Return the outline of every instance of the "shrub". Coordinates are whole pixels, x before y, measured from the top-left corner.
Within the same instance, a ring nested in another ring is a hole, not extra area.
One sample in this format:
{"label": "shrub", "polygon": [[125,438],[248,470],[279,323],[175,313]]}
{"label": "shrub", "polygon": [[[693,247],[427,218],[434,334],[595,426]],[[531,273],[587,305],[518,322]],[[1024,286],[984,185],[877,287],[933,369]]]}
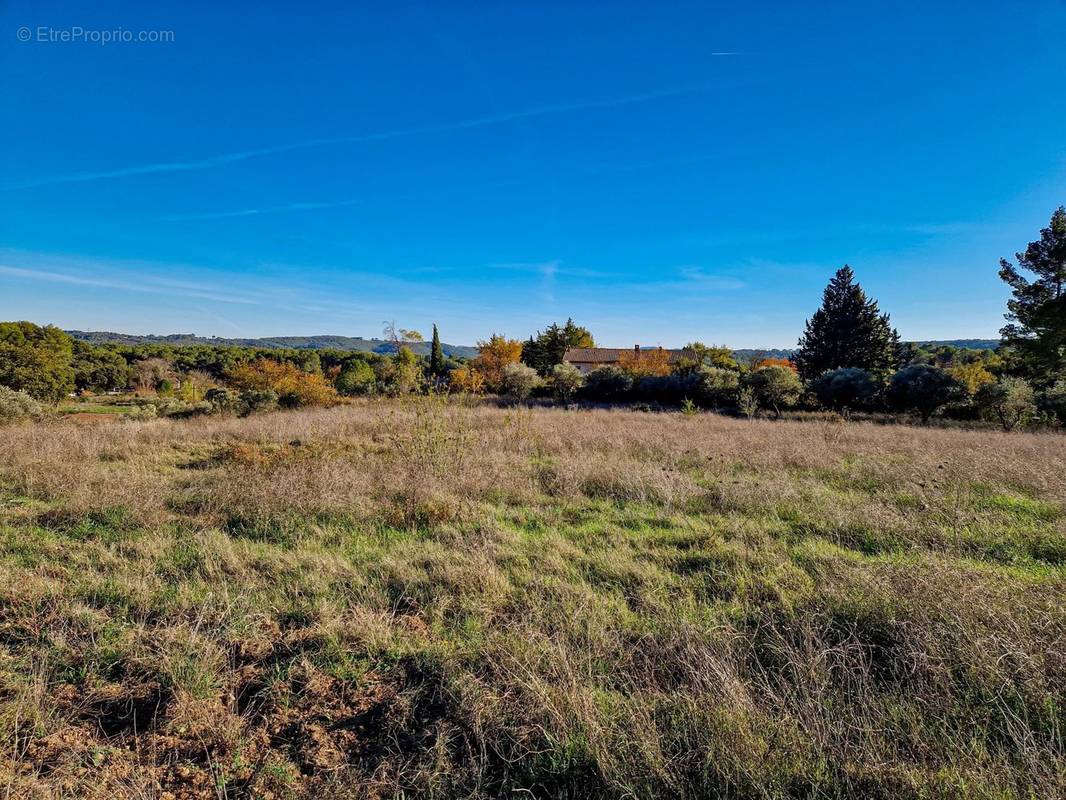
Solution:
{"label": "shrub", "polygon": [[503,367],[501,382],[501,389],[504,394],[515,399],[523,399],[528,398],[532,391],[540,385],[541,381],[535,369],[524,364],[518,363],[510,363]]}
{"label": "shrub", "polygon": [[245,415],[253,413],[274,410],[279,406],[279,396],[272,390],[253,389],[242,391],[239,396],[239,413]]}
{"label": "shrub", "polygon": [[1066,378],[1058,380],[1043,392],[1040,398],[1040,404],[1046,412],[1056,417],[1060,424],[1066,425]]}
{"label": "shrub", "polygon": [[616,400],[624,397],[631,391],[633,384],[632,378],[625,372],[616,366],[604,366],[592,370],[586,377],[585,392],[590,398],[600,400]]}
{"label": "shrub", "polygon": [[485,386],[484,375],[469,366],[461,366],[449,372],[449,389],[454,392],[474,394],[478,394],[484,391]]}
{"label": "shrub", "polygon": [[220,388],[214,388],[207,391],[205,395],[205,401],[209,403],[214,411],[218,413],[239,413],[242,409],[242,404],[240,393],[232,389]]}
{"label": "shrub", "polygon": [[12,389],[5,386],[0,386],[0,425],[10,424],[27,421],[37,418],[42,414],[41,404],[26,392]]}
{"label": "shrub", "polygon": [[773,409],[776,417],[780,417],[781,409],[794,406],[800,398],[803,388],[799,378],[791,368],[777,365],[758,368],[745,376],[743,381],[745,385],[752,390],[759,405]]}
{"label": "shrub", "polygon": [[696,399],[703,404],[714,408],[735,406],[737,404],[740,381],[739,373],[732,369],[706,366],[700,368],[696,371],[699,381]]}
{"label": "shrub", "polygon": [[878,386],[868,371],[857,368],[840,368],[826,372],[811,382],[810,388],[820,404],[832,410],[845,411],[868,405],[877,394]]}
{"label": "shrub", "polygon": [[338,375],[335,381],[335,387],[340,394],[346,396],[355,396],[372,394],[375,390],[376,378],[373,368],[365,361],[359,360],[353,362],[344,368]]}
{"label": "shrub", "polygon": [[565,363],[556,364],[552,369],[550,375],[550,384],[553,395],[562,402],[568,402],[584,384],[584,378],[580,370],[571,364]]}
{"label": "shrub", "polygon": [[946,405],[963,399],[965,392],[963,384],[944,370],[934,366],[922,364],[913,364],[900,370],[893,375],[888,390],[888,398],[890,403],[898,409],[917,412],[925,423],[937,411]]}
{"label": "shrub", "polygon": [[686,398],[691,399],[699,394],[701,385],[701,379],[694,371],[661,376],[646,376],[638,379],[635,385],[637,395],[644,399],[661,403],[676,404],[682,403]]}
{"label": "shrub", "polygon": [[337,392],[322,375],[306,372],[289,363],[281,363],[268,359],[260,359],[254,362],[240,365],[230,372],[230,382],[236,388],[243,390],[268,390],[275,393],[279,405],[290,408],[313,406],[328,406],[337,403]]}
{"label": "shrub", "polygon": [[1038,410],[1035,401],[1035,394],[1031,386],[1025,381],[1019,378],[1008,377],[997,382],[984,384],[978,390],[975,400],[984,417],[998,422],[1006,432],[1024,426],[1035,418]]}

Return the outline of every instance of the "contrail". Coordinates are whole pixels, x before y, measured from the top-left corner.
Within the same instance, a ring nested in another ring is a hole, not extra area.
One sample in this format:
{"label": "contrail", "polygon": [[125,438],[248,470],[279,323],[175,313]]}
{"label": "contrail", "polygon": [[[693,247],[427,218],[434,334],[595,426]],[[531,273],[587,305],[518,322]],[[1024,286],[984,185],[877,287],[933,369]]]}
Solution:
{"label": "contrail", "polygon": [[260,157],[330,145],[372,142],[432,133],[450,132],[497,125],[512,121],[575,111],[622,106],[699,93],[722,84],[700,83],[680,87],[601,100],[551,105],[443,124],[392,130],[350,136],[319,138],[287,144],[229,153],[197,160],[158,163],[105,170],[47,176],[0,186],[0,191],[11,191],[48,185],[76,183],[131,176],[207,169]]}

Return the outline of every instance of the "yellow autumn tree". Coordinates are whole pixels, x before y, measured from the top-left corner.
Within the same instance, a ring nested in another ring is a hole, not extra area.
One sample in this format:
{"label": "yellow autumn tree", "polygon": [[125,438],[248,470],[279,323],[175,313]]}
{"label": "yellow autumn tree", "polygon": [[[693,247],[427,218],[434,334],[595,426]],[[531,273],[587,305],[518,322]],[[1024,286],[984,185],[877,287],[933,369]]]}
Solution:
{"label": "yellow autumn tree", "polygon": [[995,377],[981,362],[972,362],[950,367],[946,371],[962,383],[970,396],[974,396],[983,385],[995,382]]}
{"label": "yellow autumn tree", "polygon": [[463,366],[452,370],[449,374],[449,389],[454,392],[473,394],[480,394],[484,389],[484,378],[482,374],[468,366]]}
{"label": "yellow autumn tree", "polygon": [[663,376],[670,373],[670,352],[660,347],[649,350],[634,350],[621,353],[618,360],[618,368],[635,378],[647,376]]}
{"label": "yellow autumn tree", "polygon": [[507,365],[519,362],[522,354],[522,341],[509,339],[501,335],[493,334],[488,341],[478,341],[479,355],[472,360],[471,367],[483,376],[485,386],[489,391],[496,392],[501,390],[503,383],[504,370]]}

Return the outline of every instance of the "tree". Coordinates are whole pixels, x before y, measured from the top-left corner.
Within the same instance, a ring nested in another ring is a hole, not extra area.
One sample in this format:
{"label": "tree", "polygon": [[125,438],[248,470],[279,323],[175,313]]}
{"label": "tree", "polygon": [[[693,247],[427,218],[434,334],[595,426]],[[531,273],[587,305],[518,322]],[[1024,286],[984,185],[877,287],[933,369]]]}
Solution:
{"label": "tree", "polygon": [[72,365],[72,339],[65,332],[51,325],[43,327],[25,321],[0,323],[0,384],[16,391],[23,391],[39,401],[58,403],[74,389],[74,371]]}
{"label": "tree", "polygon": [[1021,378],[1007,377],[999,381],[982,385],[978,391],[975,400],[985,418],[996,420],[1006,432],[1031,422],[1037,416],[1038,410],[1035,402],[1036,396],[1031,386]]}
{"label": "tree", "polygon": [[383,322],[383,337],[392,345],[393,353],[398,353],[400,348],[408,344],[425,341],[420,332],[414,330],[404,329],[398,327],[395,320],[387,320]]}
{"label": "tree", "polygon": [[1008,301],[1007,325],[1001,329],[1001,335],[1016,370],[1040,387],[1047,386],[1066,373],[1066,207],[1061,206],[1053,213],[1048,227],[1041,230],[1039,240],[1030,243],[1025,251],[1016,254],[1017,265],[1036,276],[1032,281],[1024,277],[1018,269],[1005,259],[1001,259],[999,275],[1012,289],[1013,298]]}
{"label": "tree", "polygon": [[517,340],[508,339],[501,335],[493,334],[488,341],[478,341],[479,355],[472,360],[471,366],[483,376],[485,386],[489,391],[496,392],[501,390],[503,381],[503,370],[507,365],[519,362],[523,348],[523,344]]}
{"label": "tree", "polygon": [[619,356],[617,364],[621,370],[634,378],[649,376],[662,376],[670,373],[670,353],[659,346],[650,350],[641,350],[636,348],[622,352]]}
{"label": "tree", "polygon": [[126,360],[118,353],[110,349],[102,347],[95,347],[83,341],[76,340],[72,341],[72,363],[75,387],[80,392],[103,392],[124,389],[129,385],[131,372]]}
{"label": "tree", "polygon": [[740,367],[733,354],[732,350],[726,346],[708,345],[695,341],[685,345],[683,349],[686,359],[690,358],[695,361],[697,366],[726,369],[738,371]]}
{"label": "tree", "polygon": [[346,396],[352,396],[372,394],[374,390],[376,378],[374,370],[365,360],[353,360],[349,365],[343,368],[336,378],[334,384],[340,394]]}
{"label": "tree", "polygon": [[533,390],[539,386],[541,382],[540,378],[536,370],[522,363],[510,363],[505,366],[503,370],[502,387],[503,393],[510,397],[521,400],[529,397]]}
{"label": "tree", "polygon": [[448,378],[450,390],[454,392],[473,394],[479,394],[484,391],[484,378],[482,374],[476,370],[468,366],[460,366],[450,372]]}
{"label": "tree", "polygon": [[901,345],[898,333],[889,325],[889,315],[880,313],[876,301],[867,298],[861,286],[854,282],[854,272],[846,265],[837,272],[824,291],[822,307],[808,320],[793,360],[801,376],[806,380],[812,380],[826,371],[844,367],[854,367],[866,370],[876,377],[885,377],[899,366],[901,353]]}
{"label": "tree", "polygon": [[230,382],[236,389],[274,392],[278,404],[286,407],[327,406],[337,403],[337,395],[335,389],[322,375],[305,372],[293,364],[264,358],[240,365],[233,369],[229,377]]}
{"label": "tree", "polygon": [[568,363],[561,363],[554,366],[551,372],[551,387],[554,395],[560,402],[569,402],[584,383],[584,377],[578,368]]}
{"label": "tree", "polygon": [[995,382],[995,377],[981,362],[973,361],[974,362],[962,363],[948,367],[947,371],[963,385],[970,396],[975,396],[982,386]]}
{"label": "tree", "polygon": [[801,396],[803,387],[796,373],[790,369],[779,365],[773,365],[756,369],[744,376],[744,385],[752,390],[759,405],[774,409],[775,417],[780,418],[782,409],[795,405]]}
{"label": "tree", "polygon": [[445,358],[439,336],[437,325],[434,322],[432,330],[432,339],[429,369],[429,374],[435,378],[439,378],[443,376],[445,371]]}
{"label": "tree", "polygon": [[753,363],[752,368],[754,370],[770,366],[779,366],[789,369],[794,372],[798,372],[794,363],[788,359],[782,358],[766,357],[758,360]]}
{"label": "tree", "polygon": [[155,392],[165,385],[172,385],[176,377],[176,373],[171,362],[166,359],[158,357],[151,357],[138,360],[132,364],[133,380],[135,388],[141,393]]}
{"label": "tree", "polygon": [[888,388],[888,400],[899,409],[917,412],[925,424],[936,411],[965,397],[965,389],[961,382],[944,370],[934,366],[922,364],[914,364],[903,368],[893,375]]}
{"label": "tree", "polygon": [[547,376],[555,365],[563,363],[566,351],[571,348],[588,348],[596,347],[591,333],[585,328],[575,323],[569,318],[563,326],[554,323],[546,328],[544,332],[538,331],[535,337],[531,337],[524,343],[522,351],[522,362],[537,370],[540,375]]}
{"label": "tree", "polygon": [[811,382],[810,389],[823,406],[838,411],[847,411],[869,404],[877,394],[878,386],[868,371],[856,368],[840,368],[826,372]]}

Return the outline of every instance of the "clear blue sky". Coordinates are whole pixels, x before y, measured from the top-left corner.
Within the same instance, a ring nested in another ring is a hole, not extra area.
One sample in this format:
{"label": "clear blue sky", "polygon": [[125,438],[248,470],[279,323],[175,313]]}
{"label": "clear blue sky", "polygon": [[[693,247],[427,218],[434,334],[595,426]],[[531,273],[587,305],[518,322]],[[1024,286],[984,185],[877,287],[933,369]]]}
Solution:
{"label": "clear blue sky", "polygon": [[[234,336],[329,333],[374,336],[386,317],[427,333],[436,320],[446,342],[470,343],[495,331],[519,337],[569,315],[591,328],[602,345],[681,344],[692,339],[741,346],[792,346],[834,269],[847,261],[907,339],[996,336],[1007,294],[996,276],[997,260],[1025,246],[1066,197],[1066,4],[1060,1],[885,4],[827,3],[405,3],[9,2],[0,6],[0,316],[85,329]],[[173,42],[41,42],[77,26],[88,30],[172,31]]]}

